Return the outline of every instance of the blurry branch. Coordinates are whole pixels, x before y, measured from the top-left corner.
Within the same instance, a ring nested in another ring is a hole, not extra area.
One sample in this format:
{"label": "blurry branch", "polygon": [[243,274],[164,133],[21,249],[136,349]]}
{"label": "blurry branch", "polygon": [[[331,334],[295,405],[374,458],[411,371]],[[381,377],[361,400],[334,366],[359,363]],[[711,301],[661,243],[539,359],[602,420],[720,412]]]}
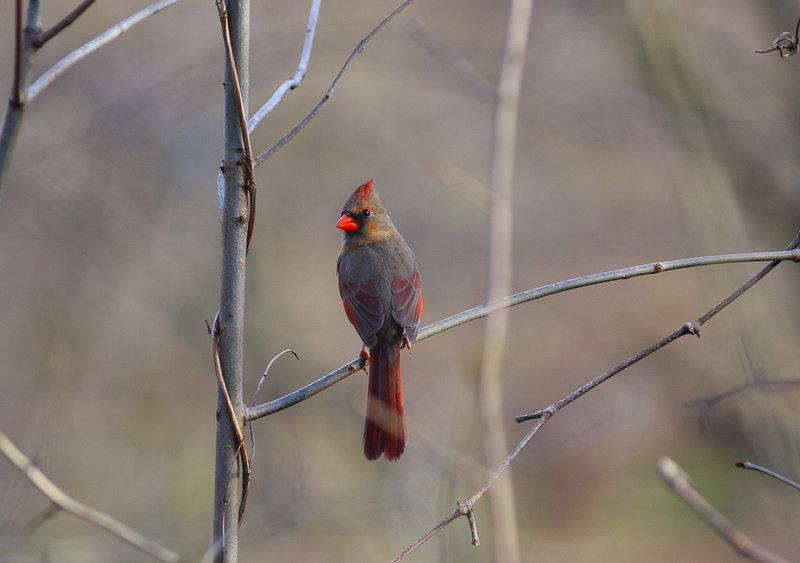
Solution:
{"label": "blurry branch", "polygon": [[[640,276],[656,274],[672,270],[718,264],[765,261],[779,262],[785,260],[800,262],[800,250],[796,250],[800,239],[800,234],[787,249],[782,251],[719,255],[650,263],[566,280],[524,291],[456,314],[426,326],[419,331],[416,342],[420,341],[461,325],[487,316],[501,309],[510,307],[562,292],[617,280],[622,280]],[[244,419],[250,421],[263,417],[291,406],[316,394],[363,368],[365,360],[359,357],[317,380],[294,392],[258,406],[246,409]]]}
{"label": "blurry branch", "polygon": [[800,19],[798,19],[794,35],[790,32],[784,32],[778,35],[772,44],[772,47],[767,49],[754,51],[757,53],[768,53],[776,50],[780,52],[780,57],[785,58],[797,54],[798,50],[798,42],[800,42]]}
{"label": "blurry branch", "polygon": [[463,54],[456,50],[448,43],[430,31],[417,21],[412,21],[407,27],[409,35],[446,69],[453,72],[459,77],[466,87],[473,91],[477,96],[485,102],[494,105],[497,101],[497,91],[493,84],[485,79],[466,58]]}
{"label": "blurry branch", "polygon": [[700,409],[700,423],[703,427],[707,427],[711,409],[724,401],[752,390],[764,392],[772,392],[782,390],[789,387],[796,387],[800,386],[800,378],[786,380],[779,380],[757,379],[707,397],[692,398],[684,402],[684,406],[691,408],[695,408]]}
{"label": "blurry branch", "polygon": [[[452,513],[404,550],[394,561],[399,561],[417,548],[445,526],[460,516],[469,514],[475,504],[495,482],[527,444],[539,431],[550,418],[563,408],[587,393],[614,375],[665,346],[679,337],[689,333],[699,336],[699,327],[753,286],[775,268],[783,258],[774,260],[727,297],[693,322],[684,323],[680,328],[654,345],[631,357],[544,409],[530,414],[514,417],[517,422],[535,419],[535,423],[484,484],[468,501],[459,504]],[[786,252],[800,247],[800,232],[787,247]],[[800,253],[794,253],[799,259]]]}
{"label": "blurry branch", "polygon": [[30,87],[28,91],[28,101],[33,100],[41,91],[72,66],[101,47],[114,40],[145,19],[182,0],[162,0],[145,8],[114,25],[104,32],[82,46],[70,53],[55,64],[38,78]]}
{"label": "blurry branch", "polygon": [[48,30],[41,32],[38,36],[33,39],[33,44],[36,48],[40,48],[51,39],[77,20],[96,0],[85,0]]}
{"label": "blurry branch", "polygon": [[45,32],[41,31],[43,0],[33,0],[29,2],[25,28],[21,27],[22,0],[16,0],[15,9],[15,36],[14,73],[11,89],[0,135],[0,187],[11,159],[24,112],[25,106],[47,87],[50,83],[83,58],[124,33],[137,23],[180,1],[181,0],[161,0],[116,24],[100,35],[67,55],[45,72],[28,88],[29,78],[35,56],[39,49],[48,41],[72,23],[92,5],[95,0],[85,0],[55,25]]}
{"label": "blurry branch", "polygon": [[283,82],[268,101],[257,111],[253,114],[248,123],[248,131],[251,133],[255,129],[262,119],[274,109],[288,90],[292,90],[298,87],[305,76],[312,48],[321,4],[321,0],[312,0],[305,35],[305,39],[301,55],[300,61],[293,77]]}
{"label": "blurry branch", "polygon": [[31,2],[28,10],[24,30],[22,26],[22,0],[16,0],[15,6],[14,69],[11,90],[9,94],[0,137],[0,188],[2,187],[4,175],[10,163],[23,116],[27,98],[26,92],[30,74],[37,50],[33,45],[32,36],[41,25],[42,13],[42,2]]}
{"label": "blurry branch", "polygon": [[658,462],[657,466],[659,473],[670,489],[682,499],[704,521],[711,527],[742,556],[754,561],[776,563],[788,563],[788,560],[773,553],[756,543],[710,504],[691,484],[685,471],[671,459],[663,456]]}
{"label": "blurry branch", "polygon": [[69,496],[54,483],[0,430],[0,452],[47,498],[56,506],[72,515],[106,531],[137,549],[161,561],[168,562],[176,562],[184,560],[180,555],[156,543],[105,513],[83,504]]}
{"label": "blurry branch", "polygon": [[800,484],[781,475],[765,467],[743,460],[737,460],[734,466],[763,473],[796,489],[800,490]]}
{"label": "blurry branch", "polygon": [[[509,12],[505,46],[498,85],[490,170],[489,224],[487,302],[496,301],[511,292],[513,215],[512,206],[517,124],[520,92],[525,63],[525,56],[534,0],[512,0]],[[507,442],[503,421],[501,373],[508,332],[508,308],[504,308],[485,320],[479,377],[478,407],[483,427],[483,459],[486,467],[493,467],[506,456]],[[519,542],[512,478],[510,473],[498,483],[489,499],[491,527],[493,535],[494,560],[501,562],[520,561]],[[473,519],[472,531],[474,546],[478,543],[477,532]]]}
{"label": "blurry branch", "polygon": [[321,108],[331,97],[333,92],[338,85],[344,73],[352,63],[353,59],[365,49],[367,43],[387,24],[398,14],[414,1],[412,0],[406,0],[376,25],[357,45],[346,60],[322,98],[312,110],[285,135],[280,139],[271,147],[259,155],[255,159],[255,165],[257,166],[270,157],[287,143],[314,118]]}

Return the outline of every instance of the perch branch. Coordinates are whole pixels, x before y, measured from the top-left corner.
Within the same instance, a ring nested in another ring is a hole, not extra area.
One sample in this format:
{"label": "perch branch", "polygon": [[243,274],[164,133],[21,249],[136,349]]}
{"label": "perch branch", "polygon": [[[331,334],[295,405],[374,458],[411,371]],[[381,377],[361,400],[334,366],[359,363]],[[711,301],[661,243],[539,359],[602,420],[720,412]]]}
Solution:
{"label": "perch branch", "polygon": [[74,516],[102,529],[139,550],[165,562],[176,562],[184,560],[181,556],[146,537],[107,514],[84,504],[72,498],[62,490],[41,471],[10,439],[5,433],[0,430],[0,452],[47,498],[56,506]]}
{"label": "perch branch", "polygon": [[[761,261],[781,261],[785,260],[800,261],[800,252],[796,248],[800,234],[788,249],[784,251],[718,255],[644,264],[570,279],[528,290],[461,312],[431,324],[421,329],[418,334],[417,342],[474,320],[482,318],[500,309],[514,306],[561,292],[603,283],[646,275],[657,274],[672,270],[709,265]],[[255,407],[248,408],[245,413],[245,420],[249,421],[263,417],[291,406],[314,395],[364,368],[365,360],[359,357],[317,380],[294,392]]]}

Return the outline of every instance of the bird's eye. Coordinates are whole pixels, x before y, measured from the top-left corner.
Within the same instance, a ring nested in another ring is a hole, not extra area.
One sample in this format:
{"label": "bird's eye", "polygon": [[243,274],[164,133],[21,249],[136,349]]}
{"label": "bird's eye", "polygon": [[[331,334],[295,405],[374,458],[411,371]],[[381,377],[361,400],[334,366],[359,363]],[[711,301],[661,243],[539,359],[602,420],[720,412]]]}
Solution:
{"label": "bird's eye", "polygon": [[362,215],[365,217],[367,217],[371,215],[371,213],[370,209],[365,209],[362,211]]}

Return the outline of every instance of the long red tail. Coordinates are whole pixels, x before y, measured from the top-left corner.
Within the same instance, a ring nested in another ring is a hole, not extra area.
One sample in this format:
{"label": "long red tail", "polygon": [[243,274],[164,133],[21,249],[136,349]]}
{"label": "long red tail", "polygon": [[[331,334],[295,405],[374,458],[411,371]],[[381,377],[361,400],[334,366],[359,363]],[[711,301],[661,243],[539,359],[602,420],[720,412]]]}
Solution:
{"label": "long red tail", "polygon": [[400,342],[389,346],[378,345],[370,350],[369,384],[364,436],[364,452],[367,459],[374,460],[384,454],[387,460],[398,460],[402,454],[405,446],[405,424],[400,373]]}

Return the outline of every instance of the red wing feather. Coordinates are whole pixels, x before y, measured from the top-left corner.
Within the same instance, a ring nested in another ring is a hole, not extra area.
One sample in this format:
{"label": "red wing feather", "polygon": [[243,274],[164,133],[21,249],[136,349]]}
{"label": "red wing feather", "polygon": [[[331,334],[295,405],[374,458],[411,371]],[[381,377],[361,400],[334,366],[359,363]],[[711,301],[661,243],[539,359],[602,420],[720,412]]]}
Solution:
{"label": "red wing feather", "polygon": [[377,333],[383,324],[384,318],[383,308],[375,284],[370,281],[350,282],[340,281],[339,287],[346,315],[357,331],[363,342],[369,347],[375,346]]}
{"label": "red wing feather", "polygon": [[391,289],[392,293],[391,304],[392,302],[392,315],[396,322],[405,328],[407,336],[412,342],[416,337],[422,310],[422,297],[420,289],[420,279],[418,270],[416,268],[409,278],[395,278],[392,283]]}

